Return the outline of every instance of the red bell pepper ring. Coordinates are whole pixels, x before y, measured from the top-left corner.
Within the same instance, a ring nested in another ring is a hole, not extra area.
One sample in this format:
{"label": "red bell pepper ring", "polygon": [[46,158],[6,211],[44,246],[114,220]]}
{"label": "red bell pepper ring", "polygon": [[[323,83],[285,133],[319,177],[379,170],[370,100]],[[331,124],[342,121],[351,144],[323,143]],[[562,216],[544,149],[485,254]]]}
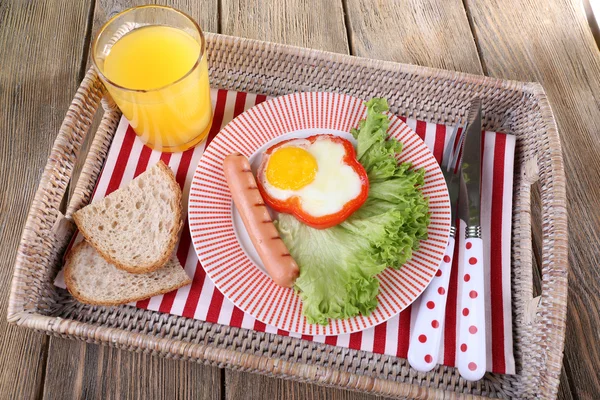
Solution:
{"label": "red bell pepper ring", "polygon": [[[328,134],[312,135],[306,138],[309,142],[314,143],[318,138],[327,137],[334,142],[342,144],[345,150],[345,155],[343,158],[343,162],[354,170],[359,177],[361,182],[361,190],[358,196],[345,203],[341,210],[335,213],[317,217],[309,214],[303,210],[298,196],[293,196],[285,200],[274,199],[267,193],[259,180],[257,183],[258,188],[266,204],[278,212],[290,214],[307,225],[317,229],[324,229],[332,227],[339,224],[345,220],[364,204],[367,199],[369,190],[369,182],[367,174],[364,168],[356,158],[356,153],[353,145],[349,140],[336,136]],[[294,138],[280,142],[266,150],[265,154],[270,154],[284,144],[298,138]]]}

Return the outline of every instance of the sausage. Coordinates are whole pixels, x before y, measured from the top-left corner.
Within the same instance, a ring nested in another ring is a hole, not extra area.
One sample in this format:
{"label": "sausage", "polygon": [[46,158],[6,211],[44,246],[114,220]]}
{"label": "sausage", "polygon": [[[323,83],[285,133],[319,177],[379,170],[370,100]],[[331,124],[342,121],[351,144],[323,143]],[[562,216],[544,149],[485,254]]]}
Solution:
{"label": "sausage", "polygon": [[224,158],[223,164],[224,174],[232,195],[233,201],[238,210],[254,246],[268,273],[274,282],[283,287],[292,287],[299,274],[299,267],[293,259],[275,227],[260,193],[247,158],[240,153],[233,153]]}

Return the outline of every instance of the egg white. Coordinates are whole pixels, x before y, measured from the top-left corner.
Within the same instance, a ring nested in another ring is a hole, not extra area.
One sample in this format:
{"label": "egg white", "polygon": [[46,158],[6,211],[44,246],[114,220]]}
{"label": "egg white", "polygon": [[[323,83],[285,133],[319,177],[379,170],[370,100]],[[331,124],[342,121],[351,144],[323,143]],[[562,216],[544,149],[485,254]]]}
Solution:
{"label": "egg white", "polygon": [[258,175],[264,189],[270,197],[283,201],[295,196],[299,198],[302,209],[307,213],[315,217],[320,217],[336,213],[342,210],[344,204],[357,197],[361,193],[362,183],[359,175],[348,165],[342,161],[346,153],[343,145],[332,141],[326,137],[320,137],[312,143],[305,139],[293,140],[284,144],[281,148],[290,146],[303,148],[315,158],[318,166],[318,170],[312,182],[298,190],[286,190],[277,188],[270,184],[266,178],[266,168],[268,161],[262,163],[262,167]]}

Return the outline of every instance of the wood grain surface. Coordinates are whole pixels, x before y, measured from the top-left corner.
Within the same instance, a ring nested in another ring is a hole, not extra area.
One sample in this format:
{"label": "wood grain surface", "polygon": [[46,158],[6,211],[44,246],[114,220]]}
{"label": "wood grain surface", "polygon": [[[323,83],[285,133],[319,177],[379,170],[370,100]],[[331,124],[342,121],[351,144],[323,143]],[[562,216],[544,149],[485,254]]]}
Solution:
{"label": "wood grain surface", "polygon": [[364,57],[407,63],[478,74],[482,74],[476,46],[463,5],[461,0],[404,0],[398,1],[376,0],[346,0],[348,28],[353,54]]}
{"label": "wood grain surface", "polygon": [[103,346],[88,344],[81,342],[57,338],[53,338],[50,343],[49,352],[51,359],[46,375],[43,399],[48,400],[77,399],[87,400],[98,399],[179,399],[218,400],[222,399],[221,370],[215,367],[207,367],[196,363],[184,362],[125,351]]}
{"label": "wood grain surface", "polygon": [[329,1],[283,0],[221,0],[221,33],[229,35],[238,36],[312,48],[342,53],[348,53],[348,45],[341,0]]}
{"label": "wood grain surface", "polygon": [[51,2],[1,1],[0,6],[0,178],[2,188],[0,194],[0,363],[0,398],[13,399],[27,399],[39,397],[42,392],[47,352],[48,337],[11,325],[7,325],[6,312],[10,285],[17,247],[30,205],[53,142],[79,82],[79,71],[89,10],[88,1],[56,0]]}
{"label": "wood grain surface", "polygon": [[96,34],[102,25],[109,19],[120,12],[128,8],[141,5],[155,4],[171,6],[181,11],[186,13],[196,20],[204,31],[218,32],[219,17],[218,10],[218,0],[126,0],[95,0],[95,9],[93,18],[92,37]]}
{"label": "wood grain surface", "polygon": [[225,399],[230,400],[282,399],[291,400],[383,400],[387,398],[338,389],[327,388],[313,384],[301,383],[263,376],[246,373],[242,373],[226,370]]}
{"label": "wood grain surface", "polygon": [[[570,221],[570,290],[565,364],[559,395],[559,399],[600,399],[600,349],[595,345],[600,331],[600,214],[597,209],[600,177],[600,54],[588,26],[580,0],[481,0],[314,0],[164,0],[156,3],[171,5],[188,13],[209,31],[369,57],[520,80],[541,82],[548,94],[561,132],[568,184],[568,202]],[[0,279],[0,364],[0,398],[160,398],[245,399],[268,398],[317,399],[376,399],[372,396],[169,360],[40,335],[4,323],[7,297],[15,255],[23,223],[53,140],[88,62],[87,47],[91,37],[107,19],[125,8],[150,2],[142,0],[51,0],[35,2],[21,0],[0,2],[0,133],[0,177],[7,190],[0,191],[0,241],[2,245]],[[535,253],[539,259],[542,249],[541,230],[533,230]],[[541,215],[533,213],[541,225]],[[534,193],[533,203],[541,201]]]}
{"label": "wood grain surface", "polygon": [[[496,0],[487,2],[467,1],[468,9],[481,50],[482,62],[488,75],[501,78],[540,82],[546,90],[557,121],[562,142],[567,183],[570,252],[569,259],[570,268],[565,360],[565,369],[569,375],[576,398],[600,399],[600,349],[597,345],[590,346],[591,341],[597,343],[600,330],[600,261],[600,215],[597,206],[600,195],[600,108],[600,55],[587,21],[581,2],[573,0],[555,0],[545,3],[517,0]],[[534,238],[536,247],[541,248],[542,239],[538,233]]]}

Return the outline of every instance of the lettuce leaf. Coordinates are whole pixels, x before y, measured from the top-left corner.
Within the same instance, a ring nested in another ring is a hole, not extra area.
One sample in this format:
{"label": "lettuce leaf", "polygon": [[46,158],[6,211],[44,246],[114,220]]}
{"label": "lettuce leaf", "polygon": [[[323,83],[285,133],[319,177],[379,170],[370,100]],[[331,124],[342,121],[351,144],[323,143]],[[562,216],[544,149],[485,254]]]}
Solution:
{"label": "lettuce leaf", "polygon": [[379,282],[375,276],[387,267],[399,268],[412,256],[412,252],[418,249],[420,240],[426,239],[429,220],[428,202],[419,189],[424,184],[424,170],[412,170],[409,163],[398,164],[396,157],[402,150],[402,144],[393,139],[386,138],[390,120],[385,113],[389,109],[386,99],[375,98],[367,102],[367,116],[352,133],[357,141],[357,157],[368,173],[370,184],[369,195],[365,204],[345,221],[329,229],[320,230],[312,228],[300,222],[291,215],[281,214],[275,223],[281,236],[300,268],[300,275],[296,282],[295,288],[303,301],[303,312],[309,322],[327,325],[330,319],[345,319],[359,314],[368,315],[376,308]]}

